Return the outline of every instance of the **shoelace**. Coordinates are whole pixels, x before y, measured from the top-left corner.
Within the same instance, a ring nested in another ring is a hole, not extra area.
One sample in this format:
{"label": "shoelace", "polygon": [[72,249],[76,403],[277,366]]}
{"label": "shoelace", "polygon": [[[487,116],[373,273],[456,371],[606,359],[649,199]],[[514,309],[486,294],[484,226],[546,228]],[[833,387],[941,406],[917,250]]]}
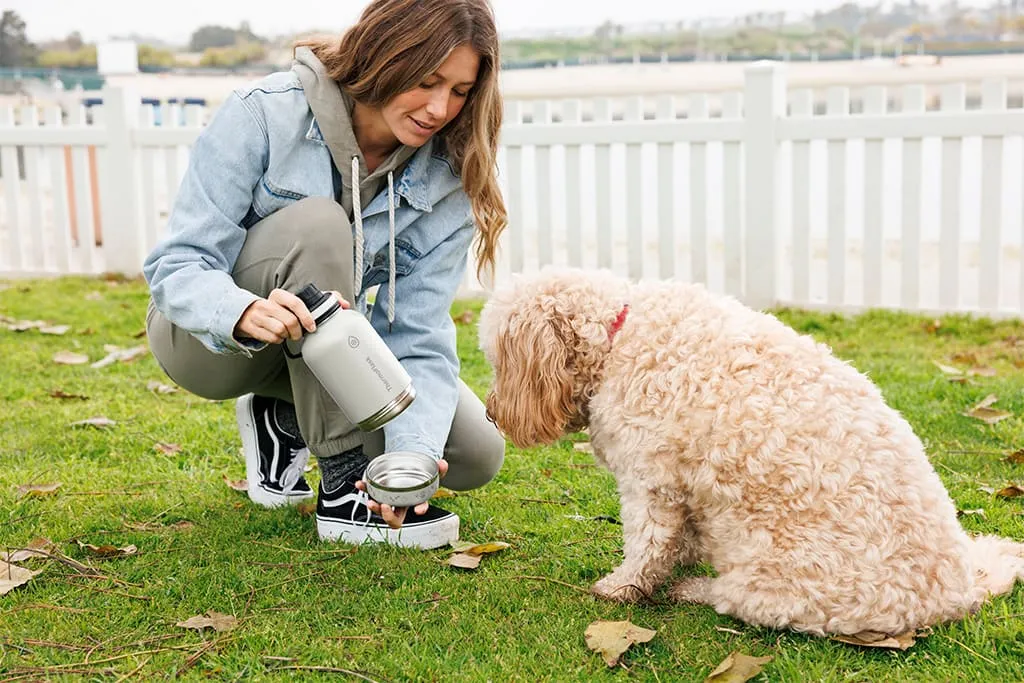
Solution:
{"label": "shoelace", "polygon": [[282,487],[282,493],[286,495],[292,492],[295,486],[302,477],[309,458],[309,449],[304,447],[298,450],[293,450],[289,449],[293,458],[291,463],[284,470],[280,478],[280,482]]}
{"label": "shoelace", "polygon": [[[354,524],[358,524],[365,527],[368,526],[372,517],[372,511],[368,508],[369,497],[365,491],[357,489],[356,502],[352,509],[350,516],[350,521]],[[361,520],[356,519],[357,510],[362,508],[366,510],[365,518]]]}

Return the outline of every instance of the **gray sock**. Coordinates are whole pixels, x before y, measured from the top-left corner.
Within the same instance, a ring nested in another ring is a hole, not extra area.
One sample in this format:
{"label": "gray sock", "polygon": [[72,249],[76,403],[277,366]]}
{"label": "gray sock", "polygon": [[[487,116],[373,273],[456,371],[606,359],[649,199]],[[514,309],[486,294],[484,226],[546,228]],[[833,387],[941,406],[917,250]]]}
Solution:
{"label": "gray sock", "polygon": [[334,491],[347,482],[354,482],[362,473],[368,463],[363,451],[363,447],[361,445],[337,455],[317,458],[323,489],[328,492]]}
{"label": "gray sock", "polygon": [[284,431],[293,436],[301,438],[301,435],[294,406],[292,403],[279,399],[275,400],[274,416],[278,426]]}

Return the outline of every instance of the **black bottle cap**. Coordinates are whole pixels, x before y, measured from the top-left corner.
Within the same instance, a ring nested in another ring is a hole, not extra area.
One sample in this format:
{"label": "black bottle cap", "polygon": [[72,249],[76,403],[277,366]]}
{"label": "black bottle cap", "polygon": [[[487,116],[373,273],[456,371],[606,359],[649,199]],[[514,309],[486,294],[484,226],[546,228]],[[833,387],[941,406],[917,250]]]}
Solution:
{"label": "black bottle cap", "polygon": [[330,295],[322,291],[313,283],[309,283],[295,295],[305,304],[307,310],[312,311],[330,297]]}

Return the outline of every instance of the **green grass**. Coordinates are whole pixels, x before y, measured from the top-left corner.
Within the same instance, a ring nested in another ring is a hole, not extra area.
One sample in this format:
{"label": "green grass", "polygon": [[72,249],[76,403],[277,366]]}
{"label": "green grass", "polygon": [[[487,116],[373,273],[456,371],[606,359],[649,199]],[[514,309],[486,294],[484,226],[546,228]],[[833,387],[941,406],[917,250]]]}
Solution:
{"label": "green grass", "polygon": [[[471,572],[447,567],[447,551],[418,552],[366,546],[354,551],[318,543],[312,519],[293,509],[266,512],[223,481],[244,478],[232,402],[209,402],[183,392],[159,395],[147,389],[148,381],[168,382],[151,356],[99,369],[54,364],[51,357],[64,349],[102,358],[104,344],[140,345],[147,295],[144,283],[69,278],[50,281],[11,282],[0,293],[0,315],[72,326],[64,337],[0,329],[0,395],[4,401],[0,444],[0,546],[20,547],[41,536],[53,540],[64,555],[95,568],[91,577],[57,561],[30,560],[25,565],[44,572],[0,599],[0,677],[114,679],[127,674],[235,680],[339,675],[279,666],[344,668],[378,681],[488,681],[701,680],[732,651],[773,656],[758,681],[1010,681],[1024,678],[1024,587],[962,622],[939,627],[905,652],[865,649],[817,638],[751,627],[698,606],[660,604],[622,606],[596,601],[584,591],[620,559],[621,527],[598,516],[619,517],[613,479],[567,440],[551,448],[509,451],[504,469],[489,486],[442,501],[462,517],[462,538],[474,542],[504,541],[511,545]],[[855,318],[786,310],[778,313],[787,323],[827,343],[880,385],[889,401],[912,422],[960,509],[985,510],[985,515],[963,517],[965,528],[1024,539],[1024,499],[1001,499],[980,489],[1024,482],[1024,466],[1007,463],[1003,456],[1024,445],[1024,324],[947,316],[936,331],[923,318],[875,311]],[[650,643],[631,648],[620,668],[610,669],[584,644],[584,631],[593,620],[626,620],[659,632]],[[458,326],[464,377],[482,396],[491,376],[476,346],[474,324]],[[210,610],[237,616],[240,626],[224,633],[185,631],[175,623]],[[990,426],[960,414],[992,392],[1014,416]],[[997,375],[951,384],[933,362],[991,367]],[[137,555],[117,559],[91,559],[75,542],[138,547]],[[18,485],[62,482],[54,495],[17,497]],[[110,429],[72,428],[69,423],[100,415],[118,422]],[[153,450],[158,441],[182,446],[170,456]],[[454,313],[479,310],[479,302],[459,302]],[[52,398],[54,390],[87,396],[86,400]],[[149,532],[125,525],[152,521]]]}

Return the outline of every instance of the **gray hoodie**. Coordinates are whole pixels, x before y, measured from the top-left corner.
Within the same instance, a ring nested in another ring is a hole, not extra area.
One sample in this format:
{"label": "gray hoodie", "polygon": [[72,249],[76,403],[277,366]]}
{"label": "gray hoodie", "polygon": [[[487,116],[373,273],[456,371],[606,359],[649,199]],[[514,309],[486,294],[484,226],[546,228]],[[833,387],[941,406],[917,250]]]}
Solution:
{"label": "gray hoodie", "polygon": [[326,72],[323,65],[308,47],[298,47],[295,53],[295,60],[292,67],[299,77],[314,117],[320,129],[342,181],[342,188],[337,199],[353,221],[352,182],[352,159],[357,157],[359,165],[359,193],[364,207],[380,190],[390,170],[397,180],[408,159],[416,152],[416,147],[401,144],[371,175],[356,140],[351,119],[354,102]]}
{"label": "gray hoodie", "polygon": [[[389,175],[392,181],[388,191],[389,205],[393,211],[395,204],[393,189],[394,177],[399,175],[409,159],[418,148],[400,144],[382,164],[370,174],[356,139],[352,124],[352,113],[355,103],[326,72],[323,65],[308,47],[296,48],[293,70],[298,75],[314,118],[325,141],[342,183],[336,200],[341,204],[354,228],[354,296],[358,298],[362,288],[363,268],[363,237],[361,208],[374,198]],[[387,310],[389,323],[395,319],[395,285],[394,224],[392,219],[389,236],[389,280]],[[353,190],[353,177],[358,179],[357,191]]]}

